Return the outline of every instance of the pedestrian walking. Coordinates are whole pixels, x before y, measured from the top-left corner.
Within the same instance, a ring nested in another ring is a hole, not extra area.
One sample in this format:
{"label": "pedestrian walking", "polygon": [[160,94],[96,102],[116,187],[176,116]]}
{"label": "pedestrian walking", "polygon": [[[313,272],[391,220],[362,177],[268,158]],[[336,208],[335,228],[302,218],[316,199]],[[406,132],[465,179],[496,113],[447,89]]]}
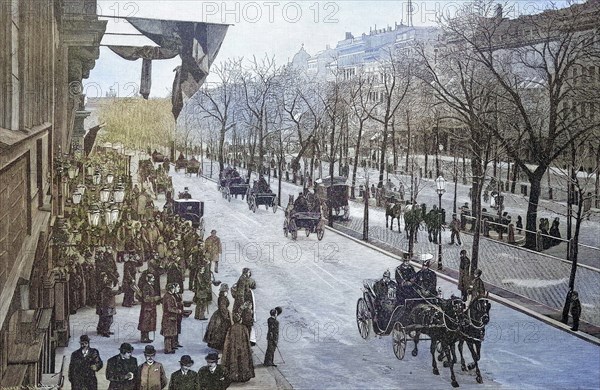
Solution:
{"label": "pedestrian walking", "polygon": [[229,380],[233,382],[246,382],[255,376],[248,328],[240,322],[242,321],[241,312],[234,312],[233,317],[234,323],[230,328],[226,336],[223,351],[223,366],[226,368],[229,375]]}
{"label": "pedestrian walking", "polygon": [[80,335],[80,348],[72,353],[69,365],[68,379],[71,383],[71,388],[74,390],[97,390],[97,381],[96,374],[103,366],[103,362],[100,357],[98,350],[94,348],[90,348],[90,338],[86,335]]}
{"label": "pedestrian walking", "polygon": [[132,353],[134,349],[129,343],[122,343],[119,349],[119,354],[112,357],[107,361],[106,378],[110,383],[108,390],[137,390],[138,382],[138,367],[136,358],[132,357]]}
{"label": "pedestrian walking", "polygon": [[176,344],[175,340],[177,336],[177,318],[180,311],[177,307],[177,303],[175,293],[177,285],[172,283],[167,286],[167,291],[162,298],[163,312],[161,324],[161,333],[164,337],[164,348],[165,354],[174,354]]}
{"label": "pedestrian walking", "polygon": [[252,297],[251,290],[256,288],[256,283],[252,277],[252,273],[250,268],[243,268],[242,273],[235,285],[236,288],[232,287],[232,295],[234,299],[233,311],[235,312],[246,302],[252,303]]}
{"label": "pedestrian walking", "polygon": [[574,290],[571,294],[571,301],[570,312],[572,316],[573,320],[573,324],[571,330],[574,331],[578,331],[579,325],[579,321],[582,309],[580,300],[579,299],[578,292]]}
{"label": "pedestrian walking", "polygon": [[522,218],[519,214],[517,217],[516,226],[518,234],[521,234],[523,227],[523,223]]}
{"label": "pedestrian walking", "polygon": [[450,245],[455,244],[455,240],[456,241],[456,245],[460,246],[462,244],[460,236],[460,230],[461,226],[460,222],[457,218],[456,214],[453,214],[451,224],[450,222],[451,234],[451,240]]}
{"label": "pedestrian walking", "polygon": [[176,349],[184,346],[179,343],[179,336],[182,331],[182,323],[184,307],[183,300],[183,295],[179,285],[175,285],[175,292],[174,297],[175,295],[176,306],[178,311],[177,318],[177,333],[174,339],[174,348]]}
{"label": "pedestrian walking", "polygon": [[200,320],[206,320],[206,313],[208,305],[212,300],[211,278],[210,263],[207,262],[199,265],[195,274],[195,278],[193,286],[194,296],[193,300],[196,305],[194,318]]}
{"label": "pedestrian walking", "polygon": [[99,316],[97,327],[97,334],[106,337],[110,337],[110,335],[115,334],[109,330],[113,322],[113,317],[116,313],[116,309],[115,296],[122,293],[122,289],[113,290],[111,283],[107,274],[102,274],[102,287],[100,291],[98,304],[96,312]]}
{"label": "pedestrian walking", "polygon": [[474,271],[474,277],[471,283],[470,287],[472,298],[471,302],[472,302],[478,299],[486,296],[486,291],[485,286],[481,278],[482,272],[481,268]]}
{"label": "pedestrian walking", "polygon": [[146,276],[146,283],[143,284],[141,288],[141,306],[138,325],[138,329],[141,333],[141,343],[150,343],[149,332],[156,332],[157,312],[157,305],[161,298],[157,293],[154,286],[155,280],[153,274],[149,273]]}
{"label": "pedestrian walking", "polygon": [[225,338],[231,325],[231,316],[228,308],[230,303],[229,299],[227,297],[229,289],[227,284],[222,283],[220,287],[219,297],[217,303],[217,311],[214,312],[210,319],[204,336],[203,341],[206,342],[208,347],[218,350],[223,350]]}
{"label": "pedestrian walking", "polygon": [[192,365],[193,367],[194,362],[189,355],[183,355],[179,362],[181,368],[173,373],[170,377],[168,390],[197,390],[198,382],[197,384],[198,375],[195,371],[191,370]]}
{"label": "pedestrian walking", "polygon": [[154,360],[156,353],[154,346],[150,345],[145,345],[144,352],[145,362],[138,367],[138,371],[139,385],[137,390],[161,390],[165,388],[167,384],[167,377],[164,368],[162,364]]}
{"label": "pedestrian walking", "polygon": [[212,352],[205,357],[207,364],[198,371],[197,384],[199,390],[224,390],[228,388],[231,382],[229,378],[229,374],[226,368],[218,363],[219,357],[218,353]]}
{"label": "pedestrian walking", "polygon": [[206,257],[210,262],[214,263],[214,272],[218,274],[218,266],[219,258],[222,252],[222,247],[220,238],[217,235],[217,231],[213,229],[210,236],[205,240],[204,246]]}
{"label": "pedestrian walking", "polygon": [[274,355],[278,344],[279,332],[279,322],[277,318],[282,312],[282,307],[277,307],[270,310],[270,317],[267,321],[268,328],[267,337],[267,349],[265,353],[264,364],[266,366],[278,366],[274,362]]}
{"label": "pedestrian walking", "polygon": [[126,254],[125,261],[123,269],[123,286],[124,294],[122,306],[125,307],[131,307],[136,305],[134,294],[134,286],[136,282],[137,270],[138,263],[134,251],[130,251],[129,254]]}
{"label": "pedestrian walking", "polygon": [[470,285],[470,260],[467,256],[467,251],[463,249],[460,253],[459,273],[458,288],[461,292],[461,297],[463,301],[467,301],[467,291]]}

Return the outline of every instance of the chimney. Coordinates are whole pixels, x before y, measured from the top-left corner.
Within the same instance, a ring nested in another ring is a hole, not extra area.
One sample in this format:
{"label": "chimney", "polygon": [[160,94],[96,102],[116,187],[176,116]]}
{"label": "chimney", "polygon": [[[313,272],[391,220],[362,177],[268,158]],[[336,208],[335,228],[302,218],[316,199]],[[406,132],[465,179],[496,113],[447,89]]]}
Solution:
{"label": "chimney", "polygon": [[345,38],[346,40],[351,39],[353,39],[354,38],[352,34],[350,33],[352,32],[346,32],[345,34]]}
{"label": "chimney", "polygon": [[330,50],[330,48],[331,48],[329,44],[326,44],[326,50]]}

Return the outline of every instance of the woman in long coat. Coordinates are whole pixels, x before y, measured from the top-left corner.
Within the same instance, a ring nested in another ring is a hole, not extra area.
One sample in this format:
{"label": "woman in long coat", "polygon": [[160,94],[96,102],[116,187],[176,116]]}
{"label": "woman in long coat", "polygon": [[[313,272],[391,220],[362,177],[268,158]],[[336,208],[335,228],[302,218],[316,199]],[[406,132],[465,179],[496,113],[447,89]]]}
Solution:
{"label": "woman in long coat", "polygon": [[229,299],[227,298],[228,290],[228,284],[221,284],[220,291],[217,303],[218,307],[217,311],[214,312],[210,319],[204,336],[203,341],[207,343],[208,347],[218,350],[223,350],[225,339],[231,325],[231,316],[228,308],[230,303]]}
{"label": "woman in long coat", "polygon": [[238,311],[233,314],[234,323],[230,328],[226,336],[223,350],[222,365],[226,368],[229,375],[229,380],[233,382],[245,382],[255,377],[248,328],[241,323],[241,315]]}

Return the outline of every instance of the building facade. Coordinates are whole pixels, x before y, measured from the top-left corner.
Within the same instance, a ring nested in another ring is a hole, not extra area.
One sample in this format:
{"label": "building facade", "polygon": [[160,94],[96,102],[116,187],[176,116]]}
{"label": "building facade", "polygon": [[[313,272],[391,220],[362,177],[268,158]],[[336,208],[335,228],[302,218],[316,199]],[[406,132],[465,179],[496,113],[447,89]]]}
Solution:
{"label": "building facade", "polygon": [[59,0],[9,0],[0,2],[0,273],[0,387],[25,386],[52,382],[49,375],[60,369],[54,360],[54,348],[67,343],[69,338],[67,281],[54,271],[62,260],[52,255],[52,233],[54,222],[63,210],[63,153],[72,153],[79,149],[83,138],[82,129],[75,129],[80,106],[81,80],[88,77],[98,55],[98,48],[107,23],[97,19],[96,0],[69,1]]}

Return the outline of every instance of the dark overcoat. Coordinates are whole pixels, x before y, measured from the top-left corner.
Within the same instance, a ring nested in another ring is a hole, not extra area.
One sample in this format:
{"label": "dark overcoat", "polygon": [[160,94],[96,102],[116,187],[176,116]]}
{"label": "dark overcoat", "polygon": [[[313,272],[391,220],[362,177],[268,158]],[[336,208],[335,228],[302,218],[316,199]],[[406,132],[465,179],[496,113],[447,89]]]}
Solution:
{"label": "dark overcoat", "polygon": [[97,390],[97,383],[96,372],[100,370],[103,366],[98,350],[94,348],[88,348],[88,354],[84,357],[81,349],[74,351],[71,355],[69,366],[68,378],[71,383],[71,388],[74,390]]}
{"label": "dark overcoat", "polygon": [[139,318],[138,329],[143,332],[147,332],[156,331],[157,315],[157,304],[160,299],[160,296],[156,294],[154,286],[147,282],[141,287],[142,294],[140,314]]}
{"label": "dark overcoat", "polygon": [[175,295],[168,292],[162,297],[163,312],[161,324],[161,335],[168,337],[178,336],[178,317],[179,311],[178,306]]}
{"label": "dark overcoat", "polygon": [[172,374],[169,381],[169,385],[168,390],[197,390],[197,382],[198,374],[192,370],[188,370],[186,374],[184,375],[181,369]]}
{"label": "dark overcoat", "polygon": [[[109,390],[133,390],[137,389],[139,383],[137,358],[131,357],[128,359],[123,359],[119,353],[118,355],[111,357],[107,362],[106,379],[110,381]],[[134,378],[131,380],[127,380],[126,377],[129,372],[134,373]]]}
{"label": "dark overcoat", "polygon": [[218,365],[212,374],[207,366],[201,368],[198,373],[198,390],[224,390],[228,388],[230,384],[229,375],[227,369],[221,365]]}

